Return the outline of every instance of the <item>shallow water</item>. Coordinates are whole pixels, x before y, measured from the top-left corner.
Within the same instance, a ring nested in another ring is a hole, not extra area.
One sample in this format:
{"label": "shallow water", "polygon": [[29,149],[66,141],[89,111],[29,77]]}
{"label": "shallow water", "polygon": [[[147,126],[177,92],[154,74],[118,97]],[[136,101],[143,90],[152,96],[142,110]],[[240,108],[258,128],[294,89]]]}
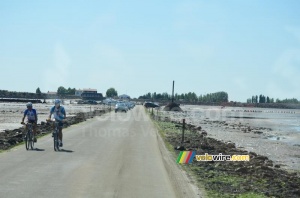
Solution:
{"label": "shallow water", "polygon": [[190,116],[186,116],[190,118],[196,117],[198,120],[199,116],[210,118],[208,119],[213,120],[233,122],[250,123],[260,126],[268,127],[274,130],[284,131],[289,132],[300,132],[300,110],[296,109],[286,110],[288,109],[279,109],[257,108],[252,108],[230,107],[222,109],[219,107],[212,107],[188,105],[184,105],[186,106],[180,107]]}

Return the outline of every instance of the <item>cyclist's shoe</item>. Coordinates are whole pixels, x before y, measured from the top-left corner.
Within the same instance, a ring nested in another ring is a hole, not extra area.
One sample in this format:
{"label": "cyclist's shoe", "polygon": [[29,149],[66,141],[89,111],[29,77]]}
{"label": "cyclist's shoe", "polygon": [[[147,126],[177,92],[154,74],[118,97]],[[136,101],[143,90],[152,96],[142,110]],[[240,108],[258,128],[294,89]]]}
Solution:
{"label": "cyclist's shoe", "polygon": [[34,142],[37,142],[37,138],[34,137]]}

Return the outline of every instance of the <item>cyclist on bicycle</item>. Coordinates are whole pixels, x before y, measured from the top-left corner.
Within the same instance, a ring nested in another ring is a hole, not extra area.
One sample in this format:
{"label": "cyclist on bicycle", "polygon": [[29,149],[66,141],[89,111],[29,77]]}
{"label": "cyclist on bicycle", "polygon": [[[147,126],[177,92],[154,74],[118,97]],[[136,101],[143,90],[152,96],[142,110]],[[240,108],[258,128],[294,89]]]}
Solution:
{"label": "cyclist on bicycle", "polygon": [[[37,120],[37,114],[36,110],[32,108],[32,104],[33,103],[29,102],[26,104],[27,108],[24,112],[24,115],[22,119],[21,124],[25,124],[24,122],[26,115],[27,117],[27,122],[33,124],[33,133],[35,138],[36,132],[37,122],[38,118]],[[34,142],[37,142],[37,140],[38,139],[34,138]],[[27,132],[27,125],[25,129]]]}
{"label": "cyclist on bicycle", "polygon": [[56,99],[55,102],[55,106],[53,106],[50,110],[50,114],[48,118],[48,120],[50,120],[53,113],[54,115],[54,117],[57,122],[59,122],[59,132],[58,136],[59,142],[59,146],[62,147],[63,145],[62,141],[63,137],[62,132],[63,123],[63,119],[67,118],[66,117],[66,113],[65,110],[63,106],[60,106],[61,101],[58,99]]}

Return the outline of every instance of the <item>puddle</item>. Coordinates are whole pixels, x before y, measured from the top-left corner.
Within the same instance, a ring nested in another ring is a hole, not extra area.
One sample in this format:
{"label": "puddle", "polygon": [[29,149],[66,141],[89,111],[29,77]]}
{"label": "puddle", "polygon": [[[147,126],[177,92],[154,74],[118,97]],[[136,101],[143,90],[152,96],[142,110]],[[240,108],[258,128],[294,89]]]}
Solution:
{"label": "puddle", "polygon": [[286,139],[285,137],[276,136],[270,135],[272,136],[268,136],[263,139],[266,139],[271,140],[278,141]]}

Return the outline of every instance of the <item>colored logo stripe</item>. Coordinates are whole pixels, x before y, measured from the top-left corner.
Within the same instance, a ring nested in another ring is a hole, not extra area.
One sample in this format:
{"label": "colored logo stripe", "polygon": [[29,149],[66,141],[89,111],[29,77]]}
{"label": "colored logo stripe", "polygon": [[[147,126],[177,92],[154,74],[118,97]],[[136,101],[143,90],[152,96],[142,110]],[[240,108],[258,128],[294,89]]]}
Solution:
{"label": "colored logo stripe", "polygon": [[187,164],[192,162],[194,157],[195,157],[196,152],[194,151],[181,151],[177,159],[177,163],[183,163]]}

